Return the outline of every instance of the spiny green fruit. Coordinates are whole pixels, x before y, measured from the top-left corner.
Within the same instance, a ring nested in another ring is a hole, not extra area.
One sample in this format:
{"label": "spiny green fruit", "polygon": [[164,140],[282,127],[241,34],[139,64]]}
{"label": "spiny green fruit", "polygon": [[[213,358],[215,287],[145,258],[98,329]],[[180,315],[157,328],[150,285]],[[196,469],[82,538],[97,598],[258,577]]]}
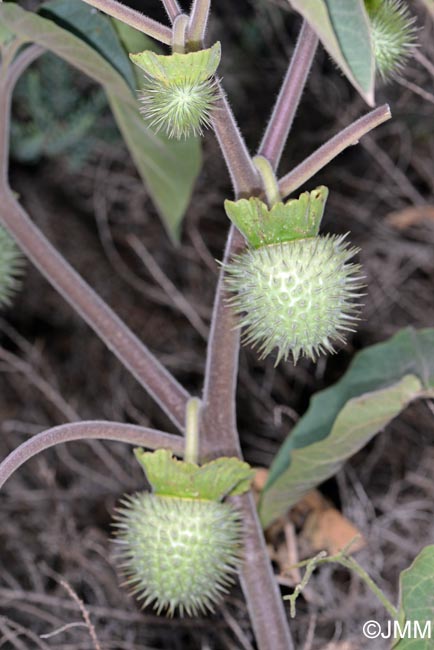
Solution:
{"label": "spiny green fruit", "polygon": [[193,615],[213,608],[227,590],[241,562],[242,543],[242,526],[239,513],[223,500],[228,496],[240,495],[248,491],[254,472],[248,464],[236,458],[220,458],[200,466],[195,463],[176,460],[170,451],[161,449],[151,453],[137,448],[135,454],[144,471],[154,493],[142,492],[125,498],[116,518],[117,538],[120,548],[121,567],[127,582],[144,605],[153,604],[158,613],[164,610],[170,615],[176,613]]}
{"label": "spiny green fruit", "polygon": [[415,45],[416,37],[415,19],[411,14],[406,3],[402,0],[365,0],[365,4],[371,25],[371,31],[377,71],[380,77],[385,80],[393,76],[400,71]]}
{"label": "spiny green fruit", "polygon": [[23,258],[17,246],[12,238],[5,229],[0,226],[0,308],[9,305],[13,295],[20,285],[19,277],[22,273],[24,263]]}
{"label": "spiny green fruit", "polygon": [[119,529],[118,540],[122,546],[121,555],[123,559],[122,569],[126,577],[126,584],[133,586],[133,591],[143,602],[143,607],[153,603],[158,613],[164,610],[171,616],[178,610],[180,614],[195,615],[200,612],[213,611],[213,604],[220,600],[240,564],[241,525],[239,515],[229,504],[203,500],[159,496],[144,492],[124,500],[117,525]]}
{"label": "spiny green fruit", "polygon": [[212,48],[190,53],[175,53],[169,56],[163,56],[147,51],[129,56],[145,73],[145,81],[139,96],[141,103],[141,111],[151,127],[157,132],[163,130],[169,138],[179,139],[203,134],[203,130],[211,125],[211,115],[219,95],[218,86],[214,76],[221,57],[220,43],[216,43]]}
{"label": "spiny green fruit", "polygon": [[226,267],[226,282],[228,289],[235,294],[229,300],[236,313],[241,315],[240,326],[245,328],[244,341],[258,348],[263,358],[277,347],[277,363],[292,353],[295,362],[303,355],[315,360],[320,353],[334,352],[332,342],[336,339],[344,343],[344,332],[353,331],[351,326],[357,319],[358,304],[353,301],[360,297],[361,281],[360,266],[348,262],[359,250],[345,243],[345,236],[333,236],[327,235],[294,240],[247,250],[233,258]]}

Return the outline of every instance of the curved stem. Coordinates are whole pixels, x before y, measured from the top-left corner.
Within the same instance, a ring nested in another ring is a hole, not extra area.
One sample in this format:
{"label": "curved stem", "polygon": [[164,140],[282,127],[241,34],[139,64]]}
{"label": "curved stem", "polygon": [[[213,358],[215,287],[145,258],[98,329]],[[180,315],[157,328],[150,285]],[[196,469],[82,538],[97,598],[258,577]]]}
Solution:
{"label": "curved stem", "polygon": [[133,9],[128,6],[114,0],[83,0],[83,1],[110,16],[134,28],[159,41],[170,46],[172,36],[171,29],[156,21]]}
{"label": "curved stem", "polygon": [[317,35],[307,22],[303,21],[298,40],[270,120],[259,149],[258,153],[268,159],[273,168],[277,168],[300,101],[317,47],[318,41]]}
{"label": "curved stem", "polygon": [[182,13],[182,11],[177,0],[162,0],[164,7],[169,18],[172,23],[173,23],[178,15]]}
{"label": "curved stem", "polygon": [[173,24],[172,37],[172,53],[184,53],[185,49],[188,25],[189,19],[186,14],[179,14],[175,19]]}
{"label": "curved stem", "polygon": [[11,96],[15,82],[26,66],[43,51],[37,46],[31,46],[21,54],[11,67],[8,75],[0,85],[0,219],[23,250],[47,279],[86,321],[150,394],[181,431],[184,427],[185,410],[189,394],[161,364],[144,345],[57,251],[33,223],[27,214],[17,201],[7,184],[8,172],[8,144]]}
{"label": "curved stem", "polygon": [[28,257],[50,283],[101,338],[108,347],[149,393],[180,430],[184,429],[185,409],[189,394],[164,367],[138,338],[115,313],[94,291],[57,251],[33,223],[28,215],[18,203],[9,189],[0,186],[0,219]]}
{"label": "curved stem", "polygon": [[301,186],[344,150],[350,146],[358,143],[359,139],[384,122],[391,118],[390,107],[386,104],[377,108],[360,118],[333,137],[318,149],[279,181],[279,187],[282,197],[286,197]]}
{"label": "curved stem", "polygon": [[19,446],[0,463],[0,489],[7,479],[25,462],[41,452],[58,444],[73,441],[90,439],[111,440],[144,447],[149,449],[168,448],[178,455],[183,455],[184,441],[183,437],[140,426],[102,421],[85,421],[60,425],[37,434]]}

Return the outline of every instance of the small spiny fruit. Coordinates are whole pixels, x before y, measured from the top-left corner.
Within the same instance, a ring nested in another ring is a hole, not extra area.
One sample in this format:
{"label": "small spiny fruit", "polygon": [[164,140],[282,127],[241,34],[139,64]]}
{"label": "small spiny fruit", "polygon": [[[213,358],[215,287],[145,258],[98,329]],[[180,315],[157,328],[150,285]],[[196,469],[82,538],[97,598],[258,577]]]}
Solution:
{"label": "small spiny fruit", "polygon": [[24,264],[22,255],[12,238],[5,229],[0,226],[0,308],[9,305],[13,295],[20,285],[19,277],[22,273]]}
{"label": "small spiny fruit", "polygon": [[365,5],[371,25],[371,31],[377,71],[382,80],[386,80],[399,73],[415,45],[416,39],[415,19],[411,14],[405,0],[365,0]]}
{"label": "small spiny fruit", "polygon": [[347,245],[344,236],[317,236],[326,198],[326,188],[319,188],[286,203],[278,203],[270,209],[258,199],[242,200],[225,204],[229,217],[246,236],[251,245],[243,252],[234,256],[226,266],[226,286],[232,294],[229,303],[240,318],[239,326],[244,328],[244,342],[254,345],[264,357],[277,347],[277,363],[292,354],[295,363],[303,355],[315,360],[322,352],[334,352],[333,340],[345,341],[344,332],[352,331],[352,326],[357,319],[358,305],[355,301],[360,295],[362,284],[359,265],[349,262],[359,250]]}
{"label": "small spiny fruit", "polygon": [[220,61],[221,55],[220,43],[216,43],[211,49],[188,53],[175,53],[169,56],[165,56],[146,51],[129,57],[145,72],[145,81],[140,93],[141,111],[151,128],[158,132],[162,130],[170,138],[180,139],[203,134],[203,129],[211,126],[211,118],[218,96],[218,86],[214,76]]}
{"label": "small spiny fruit", "polygon": [[238,513],[228,504],[201,500],[160,496],[144,492],[136,495],[123,502],[124,508],[119,511],[121,531],[119,538],[124,544],[124,569],[128,582],[143,601],[144,607],[154,602],[158,613],[166,609],[171,616],[178,609],[181,615],[185,613],[192,615],[212,609],[231,582],[231,575],[235,573],[240,563],[241,524]]}
{"label": "small spiny fruit", "polygon": [[228,495],[240,494],[248,490],[253,474],[249,465],[234,458],[221,458],[200,467],[195,464],[176,460],[168,450],[159,450],[150,454],[136,449],[136,457],[142,465],[154,492],[141,492],[123,499],[116,518],[117,538],[121,571],[125,577],[125,582],[142,602],[144,607],[152,604],[158,613],[164,611],[171,616],[177,611],[182,615],[194,615],[211,610],[227,591],[242,560],[242,525],[238,510],[222,500]]}

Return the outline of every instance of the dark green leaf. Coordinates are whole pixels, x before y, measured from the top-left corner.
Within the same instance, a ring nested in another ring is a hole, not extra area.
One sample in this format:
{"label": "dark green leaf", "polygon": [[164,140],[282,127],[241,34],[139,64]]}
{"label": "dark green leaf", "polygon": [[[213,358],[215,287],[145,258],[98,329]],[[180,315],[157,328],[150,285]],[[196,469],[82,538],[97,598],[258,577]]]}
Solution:
{"label": "dark green leaf", "polygon": [[130,86],[135,91],[135,77],[130,63],[111,19],[83,2],[71,2],[71,0],[50,0],[42,5],[39,11],[43,16],[52,20],[61,27],[76,35],[101,54],[117,70]]}

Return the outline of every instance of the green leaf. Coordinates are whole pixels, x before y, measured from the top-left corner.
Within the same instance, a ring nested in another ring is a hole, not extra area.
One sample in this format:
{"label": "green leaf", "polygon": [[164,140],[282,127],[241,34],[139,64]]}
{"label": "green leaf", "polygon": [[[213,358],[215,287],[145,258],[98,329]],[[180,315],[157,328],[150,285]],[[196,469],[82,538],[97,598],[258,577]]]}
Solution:
{"label": "green leaf", "polygon": [[264,527],[270,526],[273,520],[286,513],[289,507],[295,503],[311,489],[336,473],[347,459],[358,451],[376,434],[381,430],[412,401],[420,396],[422,391],[421,381],[414,376],[410,375],[405,377],[398,383],[388,388],[360,396],[349,401],[339,414],[328,437],[321,441],[293,451],[291,463],[288,469],[278,477],[270,487],[265,486],[260,505],[260,516]]}
{"label": "green leaf", "polygon": [[61,27],[76,35],[100,53],[121,75],[127,82],[133,91],[135,89],[135,78],[132,67],[129,62],[116,30],[111,19],[83,2],[71,2],[71,0],[50,0],[42,5],[39,10],[42,16],[49,18]]}
{"label": "green leaf", "polygon": [[147,128],[143,119],[137,109],[120,100],[116,94],[107,93],[112,110],[130,152],[141,175],[147,182],[152,197],[164,219],[164,223],[169,234],[175,242],[179,240],[182,218],[189,204],[193,187],[201,166],[201,152],[199,139],[193,138],[179,141],[167,139],[163,134],[155,134]]}
{"label": "green leaf", "polygon": [[[291,472],[296,450],[307,449],[316,444],[324,442],[326,447],[339,414],[349,401],[355,398],[363,398],[366,393],[372,394],[397,384],[406,375],[417,377],[426,392],[432,391],[434,384],[434,329],[428,329],[417,331],[410,327],[401,331],[386,342],[369,347],[357,354],[344,376],[333,386],[314,395],[306,413],[298,422],[280,449],[271,467],[268,481],[265,488],[261,507],[264,511],[264,518],[269,517],[265,513],[272,498],[268,493],[275,494],[278,487]],[[294,501],[292,495],[283,489],[284,494],[279,507],[284,512]],[[358,440],[354,440],[354,450],[343,459],[338,466],[357,449],[361,447]],[[315,486],[324,479],[314,476],[310,478]],[[331,476],[334,470],[330,470],[327,475]]]}
{"label": "green leaf", "polygon": [[375,63],[371,39],[369,23],[363,0],[289,0],[294,9],[302,15],[316,32],[326,50],[339,66],[351,82],[369,105],[374,106]]}
{"label": "green leaf", "polygon": [[[173,142],[160,135],[156,135],[146,128],[140,114],[137,100],[130,87],[114,67],[95,49],[78,37],[55,23],[31,12],[26,11],[14,4],[1,4],[0,9],[0,19],[6,27],[27,41],[37,43],[56,54],[102,85],[107,95],[127,145],[141,175],[158,209],[168,232],[175,242],[179,239],[180,224],[190,199],[193,186],[200,168],[201,160],[199,141]],[[128,58],[125,53],[125,61],[129,64]]]}
{"label": "green leaf", "polygon": [[309,237],[315,237],[318,233],[328,194],[328,189],[323,185],[310,192],[305,192],[296,199],[291,199],[285,203],[281,202],[274,204],[271,209],[258,198],[243,199],[236,201],[225,200],[225,209],[228,217],[246,238],[249,244],[254,248]]}
{"label": "green leaf", "polygon": [[[404,638],[398,640],[393,646],[395,650],[432,650],[433,644],[429,630],[434,630],[434,545],[424,547],[408,569],[404,570],[400,576],[400,603],[399,616],[400,628]],[[405,623],[409,623],[410,632],[406,633]]]}
{"label": "green leaf", "polygon": [[146,452],[141,449],[135,449],[135,455],[144,470],[148,481],[151,485],[154,493],[158,495],[182,498],[192,498],[217,501],[221,501],[224,497],[239,495],[249,490],[254,472],[248,464],[237,459],[221,457],[200,467],[193,463],[177,460],[170,451],[162,449],[154,452]]}

